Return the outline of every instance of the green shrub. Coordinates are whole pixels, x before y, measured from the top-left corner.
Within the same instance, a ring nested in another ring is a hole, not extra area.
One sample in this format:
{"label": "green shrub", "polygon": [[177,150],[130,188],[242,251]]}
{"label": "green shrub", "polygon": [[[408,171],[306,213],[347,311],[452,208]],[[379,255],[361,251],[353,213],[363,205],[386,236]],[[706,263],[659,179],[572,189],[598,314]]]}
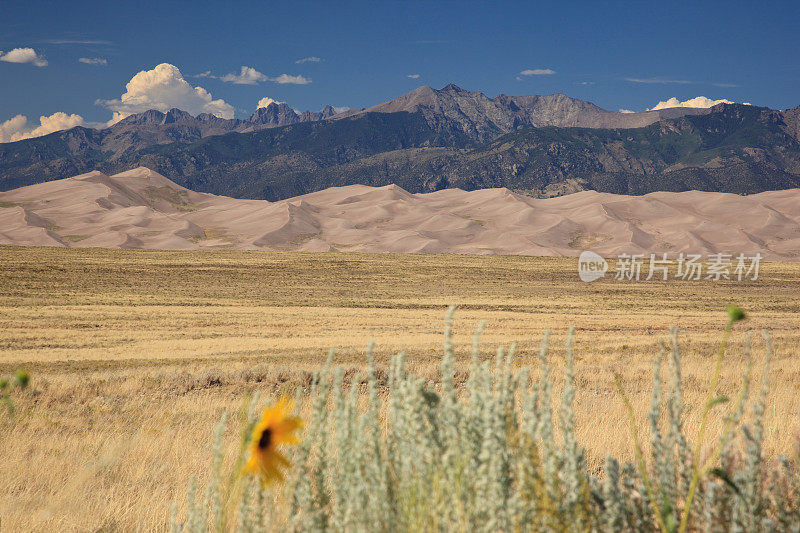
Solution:
{"label": "green shrub", "polygon": [[[650,422],[651,457],[645,458],[623,384],[617,381],[628,409],[635,444],[636,463],[622,464],[608,456],[601,476],[588,473],[583,451],[576,440],[572,404],[574,397],[572,331],[567,342],[564,387],[558,410],[552,409],[553,384],[547,359],[548,335],[542,340],[537,379],[526,369],[513,372],[514,347],[499,349],[493,361],[482,361],[479,350],[480,327],[475,336],[470,373],[462,390],[455,385],[454,353],[450,335],[452,308],[447,315],[440,384],[433,384],[407,371],[404,353],[394,357],[386,380],[379,380],[368,349],[369,369],[345,386],[343,369],[332,369],[332,354],[308,392],[312,410],[285,484],[265,488],[257,479],[222,473],[224,418],[215,437],[214,478],[203,499],[196,498],[197,486],[192,482],[186,518],[172,523],[174,531],[238,530],[243,531],[653,531],[800,531],[800,475],[796,466],[782,457],[776,466],[766,467],[762,451],[764,414],[770,342],[766,332],[767,357],[761,391],[751,408],[752,420],[743,422],[750,383],[749,371],[735,400],[717,396],[716,388],[725,347],[733,323],[745,317],[739,308],[729,309],[729,320],[711,380],[699,435],[688,436],[684,430],[680,354],[676,330],[655,363]],[[725,426],[710,455],[699,457],[709,411],[728,407]],[[242,451],[256,415],[254,399],[244,429]],[[669,371],[666,387],[662,387],[662,365],[666,357]],[[746,354],[749,362],[750,340],[748,335]]]}
{"label": "green shrub", "polygon": [[9,415],[13,415],[15,411],[14,404],[12,400],[11,395],[14,390],[22,390],[28,387],[30,379],[29,375],[25,370],[17,369],[10,380],[5,378],[0,378],[0,403],[5,404]]}

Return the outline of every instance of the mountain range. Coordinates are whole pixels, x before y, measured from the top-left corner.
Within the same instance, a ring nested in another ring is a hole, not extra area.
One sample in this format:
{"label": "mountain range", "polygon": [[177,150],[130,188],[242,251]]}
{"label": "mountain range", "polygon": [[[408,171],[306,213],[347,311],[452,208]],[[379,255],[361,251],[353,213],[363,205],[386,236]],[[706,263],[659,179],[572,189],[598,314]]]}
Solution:
{"label": "mountain range", "polygon": [[438,90],[423,86],[398,98],[370,108],[337,113],[330,105],[319,112],[297,112],[284,103],[272,102],[245,120],[223,119],[205,113],[195,117],[176,108],[164,113],[154,110],[130,116],[108,128],[99,130],[78,127],[41,137],[0,145],[0,191],[98,170],[108,175],[144,165],[193,190],[242,198],[277,200],[337,186],[357,184],[376,186],[396,184],[413,193],[456,187],[467,190],[500,187],[531,196],[546,197],[586,190],[624,194],[693,190],[746,194],[800,187],[800,107],[782,111],[741,104],[720,104],[711,108],[672,108],[636,113],[618,113],[563,95],[490,97],[451,85]]}

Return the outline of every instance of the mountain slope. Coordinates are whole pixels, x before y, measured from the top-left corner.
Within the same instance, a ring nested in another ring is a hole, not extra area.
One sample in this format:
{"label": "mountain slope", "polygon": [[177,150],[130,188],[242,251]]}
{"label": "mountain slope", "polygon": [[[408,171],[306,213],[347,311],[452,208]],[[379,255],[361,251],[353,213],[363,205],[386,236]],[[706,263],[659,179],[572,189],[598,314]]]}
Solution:
{"label": "mountain slope", "polygon": [[[449,143],[438,144],[455,148],[474,147],[521,128],[533,126],[635,127],[647,125],[662,118],[708,111],[678,108],[654,112],[626,114],[603,110],[592,104],[560,95],[536,96],[501,96],[489,98],[479,92],[467,92],[451,84],[439,90],[424,86],[398,98],[367,110],[338,113],[329,105],[318,112],[297,112],[284,103],[274,102],[259,109],[246,120],[222,119],[209,114],[202,114],[195,117],[176,108],[164,113],[152,110],[130,116],[106,129],[95,130],[79,127],[38,138],[0,145],[0,190],[37,182],[61,178],[94,169],[111,172],[135,166],[137,153],[155,146],[176,142],[190,143],[210,137],[234,132],[248,133],[271,128],[344,118],[351,118],[374,113],[404,113],[421,114],[427,127],[441,138],[449,138]],[[21,155],[34,152],[33,160]]]}
{"label": "mountain slope", "polygon": [[393,113],[398,112],[421,112],[430,126],[435,130],[442,125],[458,124],[459,129],[479,142],[491,141],[503,134],[527,127],[557,126],[562,127],[613,128],[636,128],[646,126],[659,120],[693,114],[706,114],[708,109],[676,108],[638,113],[619,113],[602,109],[589,102],[574,99],[562,94],[518,96],[509,96],[502,94],[492,99],[480,92],[467,91],[451,83],[438,91],[426,85],[391,101],[369,108],[365,112]]}
{"label": "mountain slope", "polygon": [[502,186],[536,196],[551,196],[585,189],[628,194],[641,194],[661,190],[678,191],[691,189],[739,193],[752,193],[800,186],[800,143],[787,132],[781,113],[751,106],[721,104],[705,115],[687,116],[633,129],[529,128],[505,135],[488,144],[469,149],[453,148],[466,142],[466,134],[454,123],[448,129],[431,127],[421,112],[365,113],[346,118],[249,133],[210,137],[194,143],[174,143],[143,150],[128,165],[143,164],[192,189],[240,197],[276,200],[334,186],[357,184],[380,186],[394,183],[412,192],[428,192],[449,187],[470,190]]}
{"label": "mountain slope", "polygon": [[576,256],[587,247],[608,257],[626,253],[700,253],[761,254],[769,259],[800,260],[800,189],[769,192],[747,196],[692,191],[681,193],[660,192],[641,196],[625,196],[586,191],[557,198],[533,199],[502,188],[471,191],[448,189],[426,194],[412,194],[395,185],[376,188],[358,185],[328,189],[274,203],[258,200],[241,200],[190,191],[144,167],[111,176],[96,172],[0,193],[0,244],[175,249],[214,249],[225,248],[279,250],[547,255]]}
{"label": "mountain slope", "polygon": [[380,186],[393,183],[415,193],[455,186],[469,190],[488,187],[505,187],[535,196],[550,196],[586,189],[636,195],[658,190],[702,190],[745,193],[797,187],[800,174],[800,107],[783,112],[743,105],[722,105],[709,109],[670,109],[641,113],[614,113],[563,95],[490,97],[450,85],[436,91],[425,85],[403,96],[370,109],[337,114],[328,106],[318,113],[297,113],[283,103],[273,102],[246,120],[225,120],[206,114],[196,117],[175,108],[166,113],[150,111],[129,117],[105,130],[76,128],[33,139],[0,145],[0,191],[95,170],[110,174],[143,165],[154,169],[178,183],[197,190],[240,197],[276,200],[335,186],[357,184]]}
{"label": "mountain slope", "polygon": [[655,191],[708,190],[743,194],[800,186],[800,143],[786,131],[781,113],[752,106],[720,104],[707,114],[662,121],[644,128],[611,130],[576,128],[532,128],[507,135],[482,148],[466,153],[449,153],[447,164],[459,172],[440,172],[447,185],[471,188],[504,186],[546,196],[583,189],[628,194],[643,194]]}

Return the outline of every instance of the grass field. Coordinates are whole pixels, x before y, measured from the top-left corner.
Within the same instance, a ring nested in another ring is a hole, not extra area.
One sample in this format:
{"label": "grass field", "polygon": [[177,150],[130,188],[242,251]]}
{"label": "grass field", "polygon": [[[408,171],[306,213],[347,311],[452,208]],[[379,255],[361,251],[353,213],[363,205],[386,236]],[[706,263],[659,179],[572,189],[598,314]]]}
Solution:
{"label": "grass field", "polygon": [[[436,378],[442,347],[442,318],[448,304],[459,305],[454,328],[458,356],[466,362],[474,328],[485,318],[484,351],[487,357],[501,344],[518,343],[518,365],[533,364],[543,331],[552,329],[553,362],[557,367],[568,327],[576,326],[577,432],[592,464],[598,467],[606,453],[627,459],[632,453],[622,404],[614,389],[613,374],[621,374],[644,428],[654,357],[671,324],[681,329],[689,429],[697,420],[711,359],[725,322],[724,305],[735,301],[749,312],[749,319],[738,325],[723,374],[722,388],[732,394],[744,371],[744,330],[769,329],[775,342],[766,425],[768,454],[792,453],[797,441],[800,373],[796,350],[800,336],[800,264],[765,263],[756,282],[623,282],[606,279],[588,285],[577,279],[575,259],[530,257],[143,251],[0,247],[0,376],[22,366],[32,374],[31,387],[16,398],[17,413],[13,419],[0,414],[0,480],[0,530],[71,530],[158,529],[166,523],[172,501],[182,502],[190,475],[202,479],[208,469],[211,431],[223,410],[237,411],[252,390],[274,395],[307,383],[333,346],[339,363],[354,368],[364,364],[364,347],[373,339],[381,365],[395,352],[406,349],[412,370]],[[756,365],[763,360],[763,339],[753,336]]]}

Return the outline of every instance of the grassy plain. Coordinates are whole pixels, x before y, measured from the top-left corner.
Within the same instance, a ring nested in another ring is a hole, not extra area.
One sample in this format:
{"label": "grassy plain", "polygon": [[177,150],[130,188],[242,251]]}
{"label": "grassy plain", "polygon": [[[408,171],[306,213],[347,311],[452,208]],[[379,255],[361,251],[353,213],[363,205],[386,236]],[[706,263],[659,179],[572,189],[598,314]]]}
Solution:
{"label": "grassy plain", "polygon": [[[364,364],[364,347],[374,339],[379,363],[385,365],[392,354],[406,349],[412,370],[436,380],[442,348],[442,318],[447,305],[458,304],[454,332],[459,359],[467,362],[473,331],[481,320],[487,320],[483,352],[488,358],[500,344],[518,343],[518,365],[533,364],[544,329],[552,329],[551,360],[559,367],[568,328],[576,325],[577,428],[591,465],[598,466],[606,454],[629,459],[632,450],[622,403],[614,390],[613,374],[620,373],[645,429],[654,358],[671,325],[681,328],[688,426],[697,425],[712,357],[725,322],[724,305],[735,301],[749,312],[749,319],[738,325],[723,374],[722,388],[732,396],[744,372],[744,330],[770,329],[775,343],[766,425],[768,454],[793,453],[800,411],[798,348],[800,337],[800,264],[766,263],[757,282],[624,282],[607,279],[587,285],[576,278],[576,259],[484,256],[317,254],[304,253],[140,251],[0,247],[0,377],[21,366],[32,374],[32,386],[16,398],[17,412],[13,420],[0,414],[0,530],[75,530],[160,529],[168,519],[171,502],[182,502],[190,475],[202,482],[208,470],[211,431],[224,409],[235,412],[255,389],[272,396],[308,383],[330,346],[337,348],[337,362],[353,369]],[[756,371],[763,360],[763,339],[753,336]]]}

